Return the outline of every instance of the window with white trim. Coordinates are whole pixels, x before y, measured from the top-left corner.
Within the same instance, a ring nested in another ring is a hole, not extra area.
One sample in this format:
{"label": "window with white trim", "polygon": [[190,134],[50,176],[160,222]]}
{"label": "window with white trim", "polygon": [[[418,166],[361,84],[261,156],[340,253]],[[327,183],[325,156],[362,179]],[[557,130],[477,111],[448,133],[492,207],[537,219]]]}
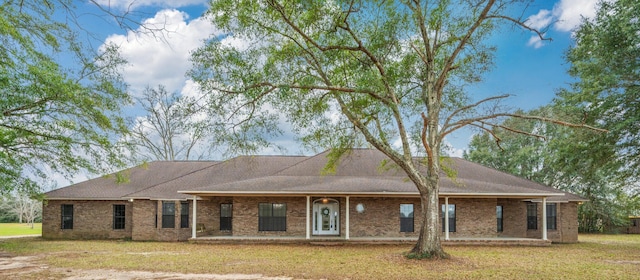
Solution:
{"label": "window with white trim", "polygon": [[[448,210],[449,228],[449,232],[455,232],[456,230],[456,209],[455,204],[448,204]],[[441,214],[442,230],[444,233],[445,229],[445,206],[447,205],[442,204],[441,207]]]}
{"label": "window with white trim", "polygon": [[412,204],[400,204],[400,232],[414,232],[414,205]]}
{"label": "window with white trim", "polygon": [[546,205],[546,209],[547,229],[554,230],[558,229],[557,228],[557,204],[553,203],[554,204],[548,204]]}

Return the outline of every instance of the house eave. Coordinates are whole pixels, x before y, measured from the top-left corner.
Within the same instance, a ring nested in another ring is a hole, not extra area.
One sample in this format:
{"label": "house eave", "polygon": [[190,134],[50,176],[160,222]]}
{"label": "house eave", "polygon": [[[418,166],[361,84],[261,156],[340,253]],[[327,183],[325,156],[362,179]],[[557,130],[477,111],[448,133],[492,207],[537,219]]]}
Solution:
{"label": "house eave", "polygon": [[85,197],[47,197],[43,200],[57,201],[68,200],[76,200],[97,201],[125,201],[129,199],[121,197],[115,198],[111,198],[105,197],[107,198]]}
{"label": "house eave", "polygon": [[[206,196],[356,196],[379,197],[419,197],[419,193],[415,192],[296,192],[274,191],[257,192],[251,191],[192,191],[186,190],[184,191],[178,191],[178,193],[205,197]],[[461,198],[536,198],[564,196],[564,193],[445,193],[441,192],[438,197]]]}

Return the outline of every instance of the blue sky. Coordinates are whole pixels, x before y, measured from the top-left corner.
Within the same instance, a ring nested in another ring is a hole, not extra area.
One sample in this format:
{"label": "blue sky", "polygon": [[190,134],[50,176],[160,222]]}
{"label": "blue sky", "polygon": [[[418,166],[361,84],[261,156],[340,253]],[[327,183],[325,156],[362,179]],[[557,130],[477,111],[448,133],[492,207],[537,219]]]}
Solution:
{"label": "blue sky", "polygon": [[[130,62],[124,69],[125,81],[130,85],[132,94],[139,94],[147,86],[165,85],[169,91],[189,95],[199,94],[191,81],[185,77],[185,72],[190,68],[189,52],[200,46],[202,41],[212,35],[219,34],[216,28],[199,16],[206,10],[206,0],[175,1],[171,0],[94,0],[105,7],[110,7],[116,14],[127,10],[136,20],[149,26],[163,26],[166,30],[161,33],[163,40],[158,39],[158,34],[147,34],[117,27],[112,17],[97,16],[102,13],[93,4],[86,2],[76,2],[82,26],[94,34],[92,44],[97,48],[108,42],[114,43],[120,46],[122,55]],[[553,41],[540,42],[533,33],[517,27],[503,28],[493,36],[491,41],[497,48],[495,55],[495,66],[491,72],[486,73],[484,82],[469,88],[469,92],[477,100],[490,96],[507,93],[514,95],[505,102],[513,108],[532,109],[548,103],[553,99],[557,89],[568,86],[572,79],[567,73],[568,65],[564,59],[564,54],[572,42],[571,31],[579,22],[581,16],[593,16],[596,0],[546,0],[533,2],[523,16],[535,27],[541,28],[550,25],[547,34]],[[451,135],[446,141],[453,147],[452,155],[460,156],[470,140],[471,134],[467,131]],[[295,147],[287,135],[275,140],[286,146]],[[128,115],[135,117],[140,111],[132,107],[126,109]],[[300,149],[288,149],[288,153],[299,154]],[[275,151],[267,150],[262,153],[280,153]]]}

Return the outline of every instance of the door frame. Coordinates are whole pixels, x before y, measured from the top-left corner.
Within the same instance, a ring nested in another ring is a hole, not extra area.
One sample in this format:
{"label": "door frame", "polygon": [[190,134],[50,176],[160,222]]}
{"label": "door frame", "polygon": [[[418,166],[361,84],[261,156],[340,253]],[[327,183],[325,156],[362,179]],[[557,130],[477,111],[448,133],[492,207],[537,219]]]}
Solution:
{"label": "door frame", "polygon": [[[321,198],[313,201],[312,206],[312,234],[318,236],[340,236],[340,204],[338,200],[329,198]],[[322,230],[322,218],[329,218],[329,230]],[[320,212],[325,208],[329,208],[329,214],[324,214]]]}

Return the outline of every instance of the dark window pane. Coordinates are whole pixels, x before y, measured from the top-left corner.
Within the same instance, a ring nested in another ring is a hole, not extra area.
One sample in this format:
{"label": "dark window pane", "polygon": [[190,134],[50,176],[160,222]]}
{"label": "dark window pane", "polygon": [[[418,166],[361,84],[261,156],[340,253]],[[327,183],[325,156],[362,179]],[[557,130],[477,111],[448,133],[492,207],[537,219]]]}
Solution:
{"label": "dark window pane", "polygon": [[64,229],[73,229],[73,205],[72,205],[65,204],[61,205],[61,228]]}
{"label": "dark window pane", "polygon": [[188,228],[189,226],[189,203],[187,202],[182,202],[181,205],[181,228]]}
{"label": "dark window pane", "polygon": [[175,203],[173,202],[163,202],[162,204],[163,208],[162,217],[162,228],[175,228]]}
{"label": "dark window pane", "polygon": [[411,216],[411,218],[400,218],[400,231],[403,232],[414,232],[414,220]]}
{"label": "dark window pane", "polygon": [[497,232],[502,232],[503,230],[503,207],[499,205],[496,208],[497,226]]}
{"label": "dark window pane", "polygon": [[546,216],[547,222],[547,229],[551,229],[553,230],[557,229],[557,204],[548,204],[546,205],[547,213],[547,218]]}
{"label": "dark window pane", "polygon": [[226,203],[220,205],[220,230],[223,231],[231,231],[232,229],[232,204],[228,203]]}
{"label": "dark window pane", "polygon": [[259,206],[259,216],[262,217],[272,216],[272,204],[268,203],[260,203]]}
{"label": "dark window pane", "polygon": [[[448,207],[449,228],[449,232],[455,232],[456,230],[456,215],[455,204],[448,204],[449,209]],[[442,230],[444,233],[445,229],[445,206],[444,203],[441,207],[441,212],[442,218],[441,216]]]}
{"label": "dark window pane", "polygon": [[273,216],[276,217],[285,217],[286,215],[286,205],[284,204],[273,204]]}
{"label": "dark window pane", "polygon": [[537,228],[537,205],[534,203],[527,203],[527,229],[532,230],[538,229]]}
{"label": "dark window pane", "polygon": [[228,203],[224,203],[226,204],[221,204],[221,208],[220,213],[221,217],[232,217],[232,204]]}
{"label": "dark window pane", "polygon": [[400,232],[413,232],[414,230],[414,215],[413,204],[400,204]]}
{"label": "dark window pane", "polygon": [[259,231],[286,231],[286,204],[259,203]]}
{"label": "dark window pane", "polygon": [[125,205],[113,205],[113,211],[114,209],[113,218],[113,229],[124,229],[125,227]]}

